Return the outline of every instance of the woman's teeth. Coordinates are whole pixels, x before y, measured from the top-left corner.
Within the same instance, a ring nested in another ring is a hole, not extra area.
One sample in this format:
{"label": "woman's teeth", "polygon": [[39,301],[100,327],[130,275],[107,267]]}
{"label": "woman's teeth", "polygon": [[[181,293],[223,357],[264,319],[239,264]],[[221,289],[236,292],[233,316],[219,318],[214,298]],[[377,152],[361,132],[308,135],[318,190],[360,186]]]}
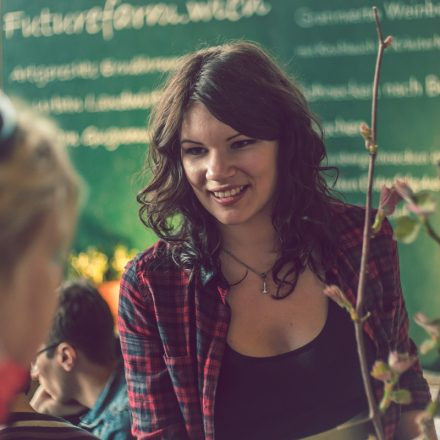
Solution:
{"label": "woman's teeth", "polygon": [[232,189],[227,191],[215,192],[212,193],[218,198],[225,198],[234,196],[240,193],[245,187],[245,185],[237,188]]}

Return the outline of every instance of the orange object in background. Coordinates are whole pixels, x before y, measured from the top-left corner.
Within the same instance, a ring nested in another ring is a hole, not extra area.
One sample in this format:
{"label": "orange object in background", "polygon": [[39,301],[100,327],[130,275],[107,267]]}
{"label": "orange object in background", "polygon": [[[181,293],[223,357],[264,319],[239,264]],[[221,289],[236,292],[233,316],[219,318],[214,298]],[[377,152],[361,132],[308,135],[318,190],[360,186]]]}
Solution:
{"label": "orange object in background", "polygon": [[109,306],[115,321],[115,328],[117,320],[118,312],[118,308],[119,292],[120,280],[114,280],[110,281],[99,284],[98,289],[101,295]]}

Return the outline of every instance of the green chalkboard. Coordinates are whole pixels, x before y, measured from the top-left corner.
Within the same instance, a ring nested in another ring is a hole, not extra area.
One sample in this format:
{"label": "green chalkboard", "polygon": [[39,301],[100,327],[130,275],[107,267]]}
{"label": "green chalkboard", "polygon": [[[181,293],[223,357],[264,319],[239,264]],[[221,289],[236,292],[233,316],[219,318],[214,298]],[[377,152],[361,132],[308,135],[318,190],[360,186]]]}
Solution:
{"label": "green chalkboard", "polygon": [[[338,189],[349,202],[364,204],[367,158],[358,131],[359,122],[370,120],[371,85],[376,54],[376,36],[370,0],[305,1],[251,0],[148,1],[144,0],[5,0],[1,3],[2,25],[2,84],[6,91],[27,100],[31,106],[54,117],[62,128],[73,159],[88,186],[88,196],[81,219],[75,245],[77,251],[93,244],[110,253],[117,242],[141,249],[155,241],[154,235],[143,228],[138,219],[135,195],[143,182],[138,176],[147,146],[146,120],[150,109],[158,97],[157,87],[174,65],[175,58],[204,45],[244,38],[259,42],[270,51],[303,86],[314,111],[321,117],[325,130],[330,162],[341,168]],[[408,178],[416,189],[428,189],[438,193],[440,184],[434,164],[440,157],[440,3],[430,0],[394,0],[378,4],[385,33],[394,35],[394,43],[384,57],[380,94],[378,139],[380,150],[377,166],[376,201],[378,188],[398,176]],[[432,317],[440,308],[440,250],[423,235],[416,243],[400,247],[402,278],[407,304],[411,315],[420,309]],[[423,332],[412,325],[411,333],[418,342],[423,338]],[[424,358],[424,364],[432,369],[440,367],[433,358]],[[433,219],[433,224],[440,227],[440,215]]]}

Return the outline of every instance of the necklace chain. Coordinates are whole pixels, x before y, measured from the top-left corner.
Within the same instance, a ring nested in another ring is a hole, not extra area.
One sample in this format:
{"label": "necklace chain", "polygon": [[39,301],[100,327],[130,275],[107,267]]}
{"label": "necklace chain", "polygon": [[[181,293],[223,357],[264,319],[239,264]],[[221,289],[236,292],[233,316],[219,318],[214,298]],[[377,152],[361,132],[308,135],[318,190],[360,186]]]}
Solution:
{"label": "necklace chain", "polygon": [[268,294],[269,292],[267,286],[267,277],[269,273],[270,273],[272,269],[267,270],[269,271],[263,272],[259,272],[253,268],[236,256],[229,251],[223,247],[223,251],[233,259],[240,264],[261,278],[263,283],[261,292],[264,294]]}

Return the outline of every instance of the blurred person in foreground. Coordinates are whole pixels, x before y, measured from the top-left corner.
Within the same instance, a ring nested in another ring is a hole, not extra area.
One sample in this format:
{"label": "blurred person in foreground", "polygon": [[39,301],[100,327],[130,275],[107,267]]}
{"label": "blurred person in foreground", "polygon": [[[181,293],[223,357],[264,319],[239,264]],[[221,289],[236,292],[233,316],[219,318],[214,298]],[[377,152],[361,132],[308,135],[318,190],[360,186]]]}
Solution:
{"label": "blurred person in foreground", "polygon": [[79,180],[69,161],[68,157],[60,142],[57,130],[48,120],[30,114],[24,109],[17,112],[9,99],[0,90],[0,425],[5,423],[10,402],[28,379],[28,367],[38,347],[46,338],[56,304],[56,289],[61,281],[63,261],[73,233],[77,210]]}
{"label": "blurred person in foreground", "polygon": [[33,364],[32,375],[41,384],[31,402],[34,409],[41,413],[64,417],[69,417],[77,413],[82,412],[78,425],[94,434],[102,440],[122,440],[131,439],[131,429],[129,405],[123,366],[117,338],[114,333],[114,321],[109,307],[94,286],[86,281],[67,282],[61,287],[58,306],[46,344],[38,352]]}

